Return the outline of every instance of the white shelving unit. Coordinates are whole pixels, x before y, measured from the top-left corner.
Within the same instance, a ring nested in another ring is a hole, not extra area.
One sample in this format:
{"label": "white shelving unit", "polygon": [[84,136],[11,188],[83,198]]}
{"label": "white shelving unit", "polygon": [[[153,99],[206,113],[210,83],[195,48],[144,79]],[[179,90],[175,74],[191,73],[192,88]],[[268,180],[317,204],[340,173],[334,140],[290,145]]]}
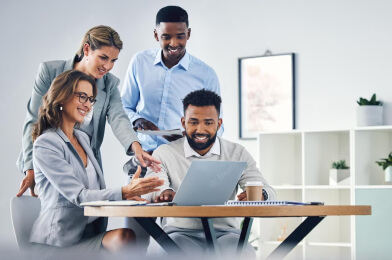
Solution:
{"label": "white shelving unit", "polygon": [[[296,130],[285,132],[279,132],[259,133],[258,138],[258,156],[260,169],[264,176],[277,191],[278,200],[313,201],[321,201],[328,205],[372,205],[372,216],[361,216],[327,217],[284,259],[315,259],[321,256],[326,259],[368,259],[362,256],[374,256],[376,252],[383,252],[390,257],[392,250],[389,245],[391,240],[392,228],[386,227],[388,219],[392,214],[392,185],[384,185],[383,169],[374,162],[385,157],[392,151],[392,126],[371,127],[342,130],[318,131],[306,131]],[[287,225],[286,234],[290,234],[303,220],[302,218],[277,218],[275,219],[260,219],[259,232],[259,254],[263,259],[271,253],[279,244],[278,238],[281,234],[283,226]],[[329,170],[333,161],[344,160],[350,167],[350,185],[329,185]],[[376,203],[385,196],[390,200],[390,207],[386,208]],[[369,239],[373,240],[373,248],[369,248],[368,243]],[[375,233],[370,237],[364,234]],[[377,234],[383,231],[384,235]]]}

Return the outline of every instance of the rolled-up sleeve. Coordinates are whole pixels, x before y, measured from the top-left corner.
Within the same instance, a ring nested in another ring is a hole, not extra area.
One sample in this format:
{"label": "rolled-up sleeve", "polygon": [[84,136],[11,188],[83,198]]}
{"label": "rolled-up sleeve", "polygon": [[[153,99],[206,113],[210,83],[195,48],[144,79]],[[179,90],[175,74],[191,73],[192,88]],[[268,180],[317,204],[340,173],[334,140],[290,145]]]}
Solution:
{"label": "rolled-up sleeve", "polygon": [[165,190],[170,189],[172,190],[170,180],[169,180],[167,167],[165,163],[161,158],[158,153],[154,151],[155,152],[151,155],[163,163],[160,165],[161,169],[159,172],[155,172],[149,167],[147,170],[146,176],[144,177],[157,177],[165,182],[164,183],[163,185],[159,187],[159,191],[153,192],[142,196],[142,197],[151,202]]}

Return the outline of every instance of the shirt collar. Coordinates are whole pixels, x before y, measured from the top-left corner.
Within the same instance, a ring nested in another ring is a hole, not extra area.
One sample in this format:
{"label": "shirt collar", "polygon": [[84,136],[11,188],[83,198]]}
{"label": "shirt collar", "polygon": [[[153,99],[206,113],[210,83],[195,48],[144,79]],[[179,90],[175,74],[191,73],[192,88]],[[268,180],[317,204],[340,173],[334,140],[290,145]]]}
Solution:
{"label": "shirt collar", "polygon": [[[190,56],[186,50],[184,57],[179,61],[179,63],[175,66],[179,66],[186,70],[188,70],[189,66],[190,58]],[[162,49],[159,49],[157,53],[153,64],[155,65],[160,64],[165,67],[166,67],[162,59]]]}
{"label": "shirt collar", "polygon": [[203,156],[199,154],[190,146],[186,137],[184,139],[184,150],[185,158],[192,157],[192,156],[199,157],[206,157],[212,154],[219,155],[220,155],[220,141],[218,137],[216,139],[213,145],[208,152],[204,155]]}

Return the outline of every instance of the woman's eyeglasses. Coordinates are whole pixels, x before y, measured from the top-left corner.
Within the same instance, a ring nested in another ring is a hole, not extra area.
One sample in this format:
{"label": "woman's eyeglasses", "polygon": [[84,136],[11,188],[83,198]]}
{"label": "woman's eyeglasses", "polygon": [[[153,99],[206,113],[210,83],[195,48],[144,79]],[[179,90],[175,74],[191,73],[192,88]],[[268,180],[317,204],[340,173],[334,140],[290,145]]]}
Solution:
{"label": "woman's eyeglasses", "polygon": [[82,92],[74,92],[79,98],[79,102],[83,104],[87,102],[87,100],[89,100],[92,107],[96,102],[97,100],[92,97],[88,97],[86,93]]}

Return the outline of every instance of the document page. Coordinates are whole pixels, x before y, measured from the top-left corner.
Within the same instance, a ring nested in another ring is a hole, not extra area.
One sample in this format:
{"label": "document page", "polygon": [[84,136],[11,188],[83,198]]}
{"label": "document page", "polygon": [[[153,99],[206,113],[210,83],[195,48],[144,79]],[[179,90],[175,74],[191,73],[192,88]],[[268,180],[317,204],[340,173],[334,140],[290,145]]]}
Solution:
{"label": "document page", "polygon": [[179,129],[173,129],[171,130],[137,130],[137,133],[140,133],[148,135],[155,135],[159,136],[166,135],[183,135],[182,131]]}
{"label": "document page", "polygon": [[81,206],[133,206],[142,205],[146,204],[146,201],[125,200],[116,201],[112,201],[106,200],[104,201],[96,201],[81,203]]}

